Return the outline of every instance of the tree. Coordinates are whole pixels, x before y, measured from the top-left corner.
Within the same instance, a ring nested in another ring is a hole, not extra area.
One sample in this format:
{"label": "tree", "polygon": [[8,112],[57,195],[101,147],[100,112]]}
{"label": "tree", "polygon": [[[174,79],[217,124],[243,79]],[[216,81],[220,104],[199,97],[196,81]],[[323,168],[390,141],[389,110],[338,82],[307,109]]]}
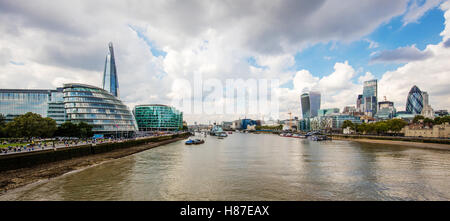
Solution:
{"label": "tree", "polygon": [[385,121],[380,121],[382,122],[378,122],[374,124],[374,129],[379,136],[379,134],[383,134],[385,133],[389,130],[389,126],[387,122]]}
{"label": "tree", "polygon": [[53,119],[49,118],[43,118],[38,114],[29,112],[25,114],[14,118],[11,122],[7,123],[5,129],[6,134],[12,137],[22,137],[26,138],[39,137],[52,137],[56,129],[56,123]]}
{"label": "tree", "polygon": [[387,122],[389,130],[393,132],[397,132],[397,133],[401,131],[407,124],[407,122],[401,119],[390,119],[392,120],[388,120]]}
{"label": "tree", "polygon": [[423,123],[430,126],[431,125],[433,125],[434,121],[433,120],[429,118],[425,118],[423,121]]}
{"label": "tree", "polygon": [[59,126],[55,135],[57,136],[66,137],[72,137],[85,138],[92,137],[93,135],[93,126],[88,124],[84,122],[81,122],[77,124],[75,124],[69,121],[68,121],[66,122],[65,122]]}
{"label": "tree", "polygon": [[4,115],[0,114],[0,137],[6,137],[5,129],[6,121],[6,117],[5,119]]}
{"label": "tree", "polygon": [[437,125],[442,124],[447,122],[450,123],[450,116],[444,116],[442,117],[436,117],[433,122],[434,125]]}
{"label": "tree", "polygon": [[424,118],[424,116],[420,115],[416,115],[413,120],[413,123],[417,123],[420,121],[418,120],[423,120]]}
{"label": "tree", "polygon": [[76,137],[78,134],[77,129],[78,131],[78,129],[77,125],[72,123],[73,122],[68,121],[66,122],[65,122],[58,127],[56,134],[56,136],[67,137]]}
{"label": "tree", "polygon": [[342,125],[342,128],[345,128],[350,127],[352,129],[355,127],[352,121],[348,120],[345,120]]}
{"label": "tree", "polygon": [[93,135],[93,131],[92,133],[93,126],[88,124],[84,122],[80,122],[77,126],[78,130],[78,137],[82,138],[86,138],[94,136]]}

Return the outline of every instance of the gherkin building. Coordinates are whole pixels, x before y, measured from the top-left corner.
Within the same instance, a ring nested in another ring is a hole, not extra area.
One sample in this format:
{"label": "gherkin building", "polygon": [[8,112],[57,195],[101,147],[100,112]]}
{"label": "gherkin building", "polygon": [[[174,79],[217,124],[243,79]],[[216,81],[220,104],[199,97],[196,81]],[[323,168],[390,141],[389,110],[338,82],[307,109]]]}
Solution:
{"label": "gherkin building", "polygon": [[422,92],[418,87],[414,85],[409,92],[408,96],[407,97],[406,108],[406,112],[413,114],[421,114],[423,107],[423,99]]}

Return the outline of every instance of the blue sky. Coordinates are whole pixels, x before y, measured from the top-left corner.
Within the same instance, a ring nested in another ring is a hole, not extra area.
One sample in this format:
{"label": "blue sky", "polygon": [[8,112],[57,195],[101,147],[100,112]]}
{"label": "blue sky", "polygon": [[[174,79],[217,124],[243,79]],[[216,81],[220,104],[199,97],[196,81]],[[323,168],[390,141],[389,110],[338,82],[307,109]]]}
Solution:
{"label": "blue sky", "polygon": [[[444,22],[443,11],[437,7],[428,12],[415,23],[410,23],[404,26],[402,20],[402,16],[398,16],[392,19],[387,23],[380,26],[374,31],[360,40],[349,43],[335,42],[323,43],[314,45],[299,52],[295,55],[295,70],[300,70],[305,69],[310,71],[312,75],[320,77],[326,76],[333,72],[333,68],[336,62],[343,62],[347,60],[355,69],[361,75],[370,72],[378,79],[387,71],[393,70],[404,64],[382,64],[384,63],[369,64],[371,53],[414,45],[421,51],[429,44],[436,44],[443,40],[440,34],[444,28]],[[369,48],[370,45],[369,40],[377,44],[377,48]]]}

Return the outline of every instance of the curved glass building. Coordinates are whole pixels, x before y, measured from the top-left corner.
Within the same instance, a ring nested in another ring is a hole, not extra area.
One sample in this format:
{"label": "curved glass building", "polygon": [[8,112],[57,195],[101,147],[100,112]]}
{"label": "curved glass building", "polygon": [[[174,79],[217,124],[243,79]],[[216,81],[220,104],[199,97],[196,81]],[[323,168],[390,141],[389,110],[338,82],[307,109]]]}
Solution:
{"label": "curved glass building", "polygon": [[64,84],[63,90],[64,96],[64,104],[68,120],[74,123],[85,122],[93,126],[93,132],[99,134],[103,134],[106,136],[124,136],[128,137],[137,131],[137,126],[134,118],[130,110],[116,97],[107,91],[97,87],[88,85],[70,83],[72,84]]}
{"label": "curved glass building", "polygon": [[183,113],[170,106],[157,104],[153,104],[149,105],[141,105],[135,106],[133,112],[135,116],[139,131],[147,131],[170,130],[175,130],[182,129],[183,125]]}
{"label": "curved glass building", "polygon": [[421,112],[423,108],[423,99],[422,92],[418,87],[414,85],[409,92],[408,96],[407,97],[406,108],[406,112],[412,114],[421,114]]}

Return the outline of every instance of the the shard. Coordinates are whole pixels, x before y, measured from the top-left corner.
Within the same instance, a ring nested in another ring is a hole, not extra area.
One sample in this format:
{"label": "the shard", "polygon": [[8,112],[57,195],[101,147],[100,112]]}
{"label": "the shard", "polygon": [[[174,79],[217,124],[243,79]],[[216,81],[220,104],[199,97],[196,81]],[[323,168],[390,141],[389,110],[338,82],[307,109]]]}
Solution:
{"label": "the shard", "polygon": [[119,95],[119,89],[117,73],[117,69],[116,69],[114,53],[112,41],[109,44],[109,49],[108,53],[106,57],[104,72],[103,79],[103,89],[109,92],[116,97],[120,96]]}

